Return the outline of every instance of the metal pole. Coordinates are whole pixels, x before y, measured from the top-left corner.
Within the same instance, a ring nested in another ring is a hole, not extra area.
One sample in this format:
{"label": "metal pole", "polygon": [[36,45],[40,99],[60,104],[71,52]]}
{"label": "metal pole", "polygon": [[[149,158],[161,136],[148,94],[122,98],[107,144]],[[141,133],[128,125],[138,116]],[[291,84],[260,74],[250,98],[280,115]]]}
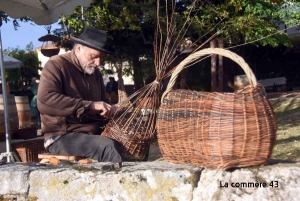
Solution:
{"label": "metal pole", "polygon": [[85,20],[84,15],[84,8],[85,7],[81,6],[81,10],[82,20],[83,22]]}
{"label": "metal pole", "polygon": [[7,105],[7,100],[6,87],[6,83],[4,65],[3,52],[2,48],[1,29],[1,25],[0,27],[0,66],[1,70],[2,86],[2,94],[3,100],[4,114],[5,124],[6,142],[6,154],[1,154],[0,158],[1,160],[3,156],[6,156],[7,158],[7,162],[15,161],[14,160],[13,154],[11,151],[10,132],[9,117]]}

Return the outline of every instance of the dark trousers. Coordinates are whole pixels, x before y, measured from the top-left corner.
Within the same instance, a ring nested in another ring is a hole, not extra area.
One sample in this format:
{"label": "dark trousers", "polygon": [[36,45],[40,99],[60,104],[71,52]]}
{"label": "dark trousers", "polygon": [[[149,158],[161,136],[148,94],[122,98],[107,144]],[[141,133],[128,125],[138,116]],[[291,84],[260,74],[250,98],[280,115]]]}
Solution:
{"label": "dark trousers", "polygon": [[109,162],[118,163],[123,161],[122,157],[120,154],[118,147],[120,146],[117,142],[103,136],[99,135],[88,135],[84,133],[72,132],[66,134],[62,136],[47,148],[49,152],[54,154],[69,155],[74,155],[81,156],[97,160],[100,162]]}

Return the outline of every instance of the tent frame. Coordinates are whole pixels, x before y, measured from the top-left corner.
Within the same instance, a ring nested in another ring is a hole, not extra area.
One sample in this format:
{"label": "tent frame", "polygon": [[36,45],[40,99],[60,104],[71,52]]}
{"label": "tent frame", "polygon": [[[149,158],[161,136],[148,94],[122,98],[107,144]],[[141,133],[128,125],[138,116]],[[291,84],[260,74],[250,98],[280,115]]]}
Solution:
{"label": "tent frame", "polygon": [[[19,160],[15,153],[11,151],[11,139],[10,132],[9,117],[7,105],[7,99],[6,88],[6,84],[2,84],[2,93],[4,109],[4,118],[5,128],[6,146],[6,152],[0,154],[0,162],[4,156],[5,157],[7,158],[7,162],[15,162],[15,159],[19,161]],[[0,23],[0,65],[1,73],[2,83],[6,83],[3,55],[2,44],[1,32],[2,20]]]}

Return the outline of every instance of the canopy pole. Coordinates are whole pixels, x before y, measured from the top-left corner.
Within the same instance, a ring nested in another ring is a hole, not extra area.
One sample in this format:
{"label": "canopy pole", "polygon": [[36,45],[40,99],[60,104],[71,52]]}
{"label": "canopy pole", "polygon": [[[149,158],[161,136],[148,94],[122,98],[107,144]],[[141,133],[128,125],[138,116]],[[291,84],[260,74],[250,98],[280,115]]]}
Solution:
{"label": "canopy pole", "polygon": [[14,158],[15,153],[11,152],[11,145],[10,132],[9,117],[7,105],[7,100],[6,87],[6,83],[4,65],[3,53],[2,46],[1,30],[2,20],[0,19],[0,60],[1,75],[2,81],[2,91],[3,103],[5,124],[6,148],[6,153],[1,153],[0,158],[1,161],[3,157],[7,157],[7,162],[15,161]]}

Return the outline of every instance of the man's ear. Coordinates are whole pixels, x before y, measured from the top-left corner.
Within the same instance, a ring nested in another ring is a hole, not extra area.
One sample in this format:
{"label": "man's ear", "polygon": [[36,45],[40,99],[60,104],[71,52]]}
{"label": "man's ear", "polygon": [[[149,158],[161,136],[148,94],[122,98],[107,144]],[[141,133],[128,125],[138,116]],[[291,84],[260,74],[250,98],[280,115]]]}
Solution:
{"label": "man's ear", "polygon": [[79,50],[78,47],[79,49],[79,44],[76,44],[76,46],[74,48],[76,54],[78,54]]}
{"label": "man's ear", "polygon": [[84,48],[84,46],[80,44],[77,44],[75,48],[75,50],[79,55],[81,52]]}

